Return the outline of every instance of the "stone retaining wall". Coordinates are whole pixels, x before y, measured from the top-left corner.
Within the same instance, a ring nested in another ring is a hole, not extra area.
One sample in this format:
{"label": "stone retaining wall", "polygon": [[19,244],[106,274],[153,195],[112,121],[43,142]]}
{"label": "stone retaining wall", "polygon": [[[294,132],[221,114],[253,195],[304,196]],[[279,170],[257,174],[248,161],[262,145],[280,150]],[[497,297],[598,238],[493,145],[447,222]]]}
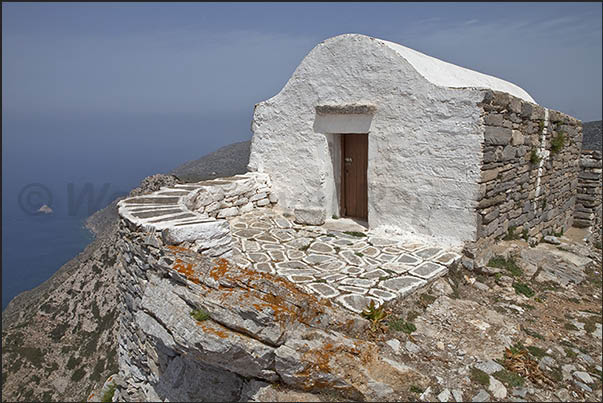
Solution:
{"label": "stone retaining wall", "polygon": [[[170,344],[173,339],[158,316],[187,316],[194,307],[195,295],[199,290],[190,289],[191,284],[185,279],[194,271],[191,265],[184,257],[180,258],[173,254],[187,250],[182,246],[172,246],[164,244],[159,234],[148,233],[140,228],[135,230],[122,219],[119,231],[120,239],[118,246],[121,253],[122,264],[118,272],[121,296],[118,343],[119,374],[126,382],[126,387],[116,391],[118,401],[161,401],[166,398],[170,401],[191,401],[197,399],[216,401],[226,401],[237,400],[243,381],[241,377],[223,370],[202,363]],[[198,378],[216,385],[215,390],[197,390]],[[209,265],[209,261],[191,251],[196,263]],[[179,290],[179,297],[167,292],[168,285]]]}
{"label": "stone retaining wall", "polygon": [[144,338],[139,337],[137,330],[136,315],[141,306],[141,300],[148,282],[147,272],[151,267],[147,260],[160,262],[161,256],[161,248],[163,244],[159,236],[146,234],[135,230],[122,219],[119,230],[120,239],[117,245],[121,253],[121,263],[118,272],[121,299],[120,304],[121,310],[119,320],[118,349],[119,375],[129,382],[126,390],[116,390],[117,401],[145,400],[148,395],[147,386],[151,371],[148,364],[155,361],[153,356],[147,356],[147,346]]}
{"label": "stone retaining wall", "polygon": [[[245,394],[244,386],[249,383],[244,376],[220,367],[222,361],[242,368],[242,372],[254,364],[263,365],[261,352],[255,351],[246,356],[235,348],[230,348],[237,357],[230,359],[221,352],[211,352],[212,348],[227,348],[215,342],[212,346],[198,339],[208,336],[189,315],[207,291],[201,288],[201,282],[214,284],[199,273],[208,271],[213,265],[208,258],[232,256],[233,243],[228,221],[223,218],[245,213],[257,207],[269,207],[277,201],[272,194],[269,176],[257,172],[220,179],[166,187],[147,195],[128,198],[118,202],[120,221],[118,246],[121,258],[119,274],[121,309],[118,348],[120,374],[127,386],[117,390],[115,398],[120,401],[158,401],[166,399],[170,401],[237,401]],[[271,380],[276,375],[259,371],[250,377]],[[191,351],[207,353],[209,357],[201,361]],[[185,340],[173,333],[174,326],[182,330]],[[216,337],[221,338],[221,331],[216,329]],[[213,355],[217,361],[212,364]]]}
{"label": "stone retaining wall", "polygon": [[578,185],[574,215],[574,226],[583,228],[590,227],[596,227],[597,222],[600,223],[601,219],[602,197],[602,156],[601,151],[584,150],[581,155],[580,162],[580,171],[578,177]]}
{"label": "stone retaining wall", "polygon": [[578,162],[582,139],[582,126],[579,120],[557,111],[549,110],[505,93],[490,91],[480,105],[485,126],[483,149],[483,162],[477,208],[477,241],[467,245],[466,251],[470,255],[479,253],[500,239],[520,236],[541,239],[544,235],[561,232],[571,226],[578,182]]}

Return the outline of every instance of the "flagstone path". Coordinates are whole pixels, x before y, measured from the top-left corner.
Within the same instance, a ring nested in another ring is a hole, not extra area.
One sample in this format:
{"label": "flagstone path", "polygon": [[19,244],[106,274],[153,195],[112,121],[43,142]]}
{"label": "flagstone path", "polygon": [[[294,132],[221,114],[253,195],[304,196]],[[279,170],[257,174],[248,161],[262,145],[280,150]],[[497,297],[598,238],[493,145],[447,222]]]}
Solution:
{"label": "flagstone path", "polygon": [[372,235],[370,231],[342,232],[328,229],[323,226],[300,225],[270,209],[257,209],[249,213],[229,219],[234,243],[232,260],[241,266],[282,276],[309,292],[323,298],[327,298],[354,312],[361,312],[372,299],[378,305],[391,300],[405,296],[447,273],[449,266],[460,258],[458,254],[441,248],[413,242],[404,243]]}

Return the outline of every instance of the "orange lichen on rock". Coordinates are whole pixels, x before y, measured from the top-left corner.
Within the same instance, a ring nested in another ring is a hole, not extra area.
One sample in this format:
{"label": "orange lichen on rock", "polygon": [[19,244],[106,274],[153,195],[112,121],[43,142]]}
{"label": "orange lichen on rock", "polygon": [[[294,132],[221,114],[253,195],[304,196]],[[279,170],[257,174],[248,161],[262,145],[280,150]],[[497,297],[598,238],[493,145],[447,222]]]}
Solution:
{"label": "orange lichen on rock", "polygon": [[[294,318],[303,321],[307,320],[308,313],[314,316],[323,310],[318,309],[318,299],[302,292],[291,283],[283,279],[268,273],[260,272],[247,268],[243,268],[236,266],[229,270],[231,263],[225,259],[221,258],[216,260],[216,264],[209,272],[209,276],[217,281],[226,281],[240,284],[250,289],[239,296],[239,303],[245,303],[245,299],[252,296],[261,299],[264,303],[253,303],[252,306],[259,311],[268,308],[272,311],[276,321],[283,325],[289,322]],[[297,303],[289,303],[285,297],[262,291],[262,284],[254,282],[264,280],[274,284],[278,284],[284,287],[287,291],[290,298]],[[302,304],[310,309],[302,310],[296,306],[298,302],[307,299],[309,303]]]}
{"label": "orange lichen on rock", "polygon": [[174,245],[168,245],[167,248],[168,248],[175,252],[191,252],[191,250],[186,248]]}
{"label": "orange lichen on rock", "polygon": [[[362,341],[356,340],[355,339],[353,343],[355,348],[355,349],[358,353],[362,362],[366,365],[373,357],[372,348],[366,343]],[[362,344],[359,347],[358,344]]]}
{"label": "orange lichen on rock", "polygon": [[180,259],[176,259],[173,269],[179,273],[183,275],[190,281],[196,284],[200,284],[201,282],[199,278],[195,274],[195,272],[192,267],[193,267],[192,263],[185,263]]}
{"label": "orange lichen on rock", "polygon": [[[302,291],[289,281],[273,274],[257,271],[250,268],[242,268],[223,258],[214,259],[214,265],[207,273],[209,277],[218,282],[218,290],[224,294],[220,298],[224,303],[234,290],[238,289],[245,292],[239,294],[239,304],[250,304],[257,310],[270,309],[275,321],[283,327],[294,321],[309,324],[318,316],[325,313],[326,306],[332,306],[328,301],[320,300],[312,295]],[[201,279],[193,269],[193,265],[177,257],[173,269],[195,284],[202,284]],[[180,252],[191,252],[185,248],[170,246],[172,250]],[[256,301],[249,302],[250,298]],[[263,302],[257,302],[258,298]]]}
{"label": "orange lichen on rock", "polygon": [[228,334],[221,330],[213,328],[215,327],[208,326],[198,322],[197,324],[201,327],[204,332],[208,333],[213,334],[223,339],[228,338]]}
{"label": "orange lichen on rock", "polygon": [[[288,280],[270,273],[259,272],[248,268],[240,269],[242,275],[238,280],[247,279],[246,283],[249,287],[259,290],[258,297],[266,302],[267,305],[260,304],[272,308],[275,314],[275,320],[282,322],[291,319],[295,319],[303,323],[309,324],[311,320],[324,312],[324,307],[325,303],[314,296],[310,294],[303,292]],[[280,286],[286,290],[286,296],[270,294],[261,290],[262,285],[254,282],[262,280],[267,281],[272,284]]]}
{"label": "orange lichen on rock", "polygon": [[289,322],[291,318],[297,317],[297,312],[289,308],[287,303],[282,297],[273,295],[271,294],[259,293],[258,297],[266,303],[252,304],[253,307],[259,311],[263,310],[265,308],[270,308],[273,313],[275,321],[279,322],[282,325]]}
{"label": "orange lichen on rock", "polygon": [[221,259],[217,259],[217,263],[209,272],[209,276],[215,280],[218,281],[223,278],[224,278],[226,273],[228,270],[228,260],[227,260],[223,258],[219,258]]}

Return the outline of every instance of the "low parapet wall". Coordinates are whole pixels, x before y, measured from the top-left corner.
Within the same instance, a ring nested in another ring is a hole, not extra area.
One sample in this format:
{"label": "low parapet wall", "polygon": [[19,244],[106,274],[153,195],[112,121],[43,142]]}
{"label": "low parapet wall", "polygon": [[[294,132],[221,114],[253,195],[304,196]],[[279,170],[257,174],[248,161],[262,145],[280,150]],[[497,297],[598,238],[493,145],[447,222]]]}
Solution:
{"label": "low parapet wall", "polygon": [[227,178],[220,178],[212,180],[199,182],[195,184],[198,188],[183,198],[184,203],[189,209],[213,218],[223,218],[235,216],[251,211],[256,207],[266,207],[277,202],[277,198],[272,192],[270,179],[268,174],[254,172]]}
{"label": "low parapet wall", "polygon": [[168,245],[183,245],[210,257],[230,256],[232,249],[232,240],[229,224],[224,218],[239,215],[258,207],[269,207],[276,202],[276,198],[272,195],[269,175],[259,173],[248,173],[246,174],[165,188],[147,195],[124,199],[118,203],[118,212],[127,225],[133,230],[139,228],[143,231],[151,234],[160,233],[162,242]]}

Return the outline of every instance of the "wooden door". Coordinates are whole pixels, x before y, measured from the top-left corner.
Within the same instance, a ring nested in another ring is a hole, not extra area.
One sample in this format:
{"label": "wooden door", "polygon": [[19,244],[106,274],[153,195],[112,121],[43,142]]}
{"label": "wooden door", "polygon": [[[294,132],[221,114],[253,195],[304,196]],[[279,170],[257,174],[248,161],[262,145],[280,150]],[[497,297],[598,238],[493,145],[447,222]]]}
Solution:
{"label": "wooden door", "polygon": [[367,179],[368,155],[368,134],[341,134],[342,142],[342,201],[342,215],[367,220],[368,214]]}

